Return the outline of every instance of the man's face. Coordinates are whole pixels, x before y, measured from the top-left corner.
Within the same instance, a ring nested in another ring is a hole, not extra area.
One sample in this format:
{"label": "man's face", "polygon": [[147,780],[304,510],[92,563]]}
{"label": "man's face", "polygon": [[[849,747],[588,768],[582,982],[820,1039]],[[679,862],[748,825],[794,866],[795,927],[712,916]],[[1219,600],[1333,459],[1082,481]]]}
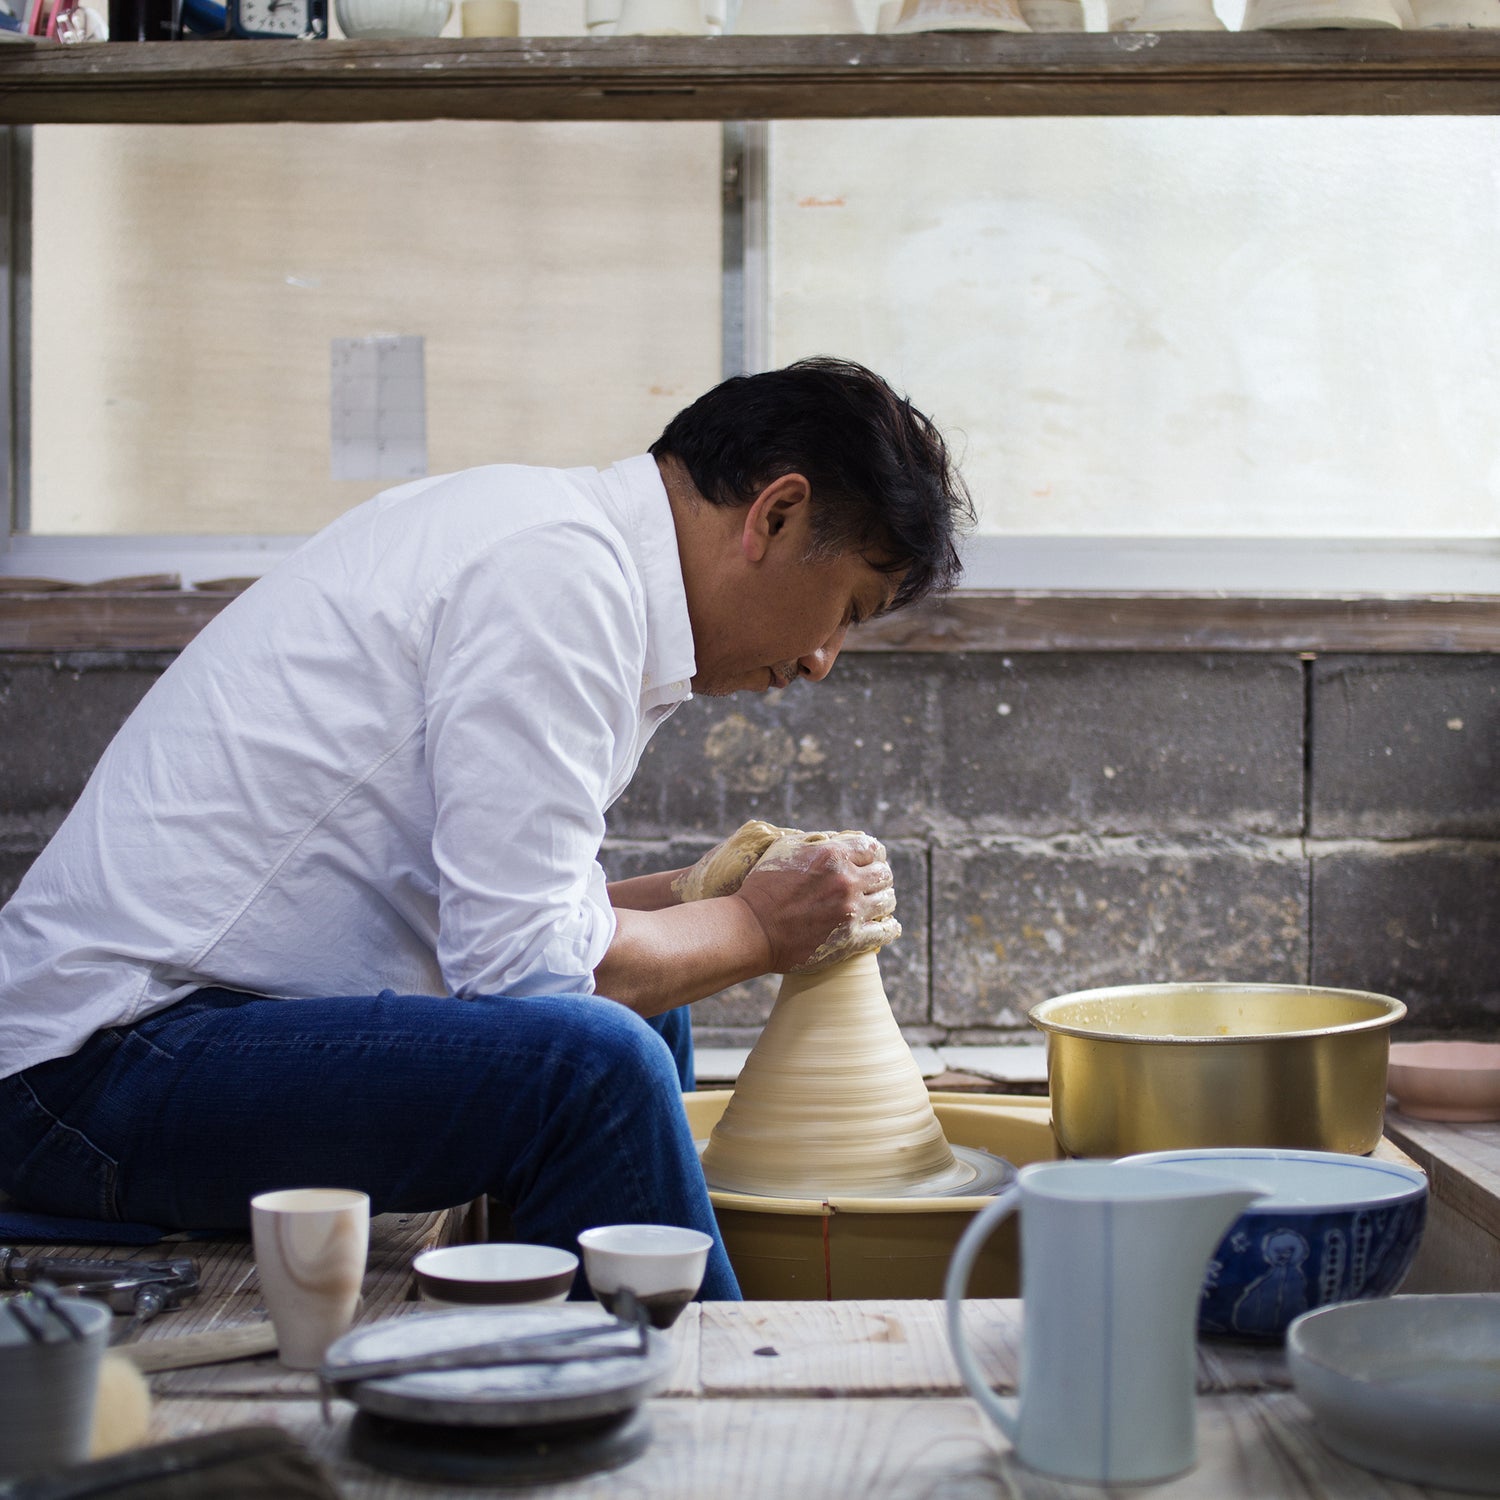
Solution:
{"label": "man's face", "polygon": [[742,524],[732,552],[712,587],[699,592],[693,623],[697,671],[692,681],[695,692],[711,696],[784,687],[801,677],[820,681],[831,669],[850,626],[884,610],[900,584],[901,574],[880,571],[859,553],[847,552],[828,559],[810,560],[809,506],[793,494],[735,513]]}

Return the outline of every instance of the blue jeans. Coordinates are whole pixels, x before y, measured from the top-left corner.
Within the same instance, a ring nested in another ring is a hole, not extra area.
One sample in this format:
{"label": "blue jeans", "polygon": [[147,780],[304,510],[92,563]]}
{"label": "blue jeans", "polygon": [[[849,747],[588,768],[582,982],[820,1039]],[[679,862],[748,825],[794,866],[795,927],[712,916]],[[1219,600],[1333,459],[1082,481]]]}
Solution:
{"label": "blue jeans", "polygon": [[430,1212],[489,1194],[508,1207],[516,1239],[573,1249],[582,1228],[617,1222],[669,1223],[702,1229],[715,1237],[701,1294],[705,1300],[736,1299],[740,1293],[716,1226],[678,1091],[692,1079],[692,1032],[685,1007],[647,1022],[613,1001],[583,996],[456,999],[416,995],[274,1000],[221,989],[204,989],[135,1025],[98,1031],[79,1051],[0,1081],[0,1186],[27,1207],[57,1214],[205,1230],[246,1228],[251,1195],[290,1185],[344,1186],[366,1191],[374,1212]]}

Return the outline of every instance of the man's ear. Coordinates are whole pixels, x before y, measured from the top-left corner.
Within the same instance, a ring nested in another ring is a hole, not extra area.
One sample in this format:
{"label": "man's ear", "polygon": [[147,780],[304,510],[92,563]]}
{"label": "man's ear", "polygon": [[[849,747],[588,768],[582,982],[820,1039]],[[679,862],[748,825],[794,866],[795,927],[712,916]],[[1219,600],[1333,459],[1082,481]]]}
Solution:
{"label": "man's ear", "polygon": [[805,528],[810,507],[810,484],[801,473],[791,473],[777,478],[765,486],[749,507],[743,520],[740,540],[742,553],[748,561],[759,562],[763,559],[777,538],[785,534],[789,525],[795,526],[799,522]]}

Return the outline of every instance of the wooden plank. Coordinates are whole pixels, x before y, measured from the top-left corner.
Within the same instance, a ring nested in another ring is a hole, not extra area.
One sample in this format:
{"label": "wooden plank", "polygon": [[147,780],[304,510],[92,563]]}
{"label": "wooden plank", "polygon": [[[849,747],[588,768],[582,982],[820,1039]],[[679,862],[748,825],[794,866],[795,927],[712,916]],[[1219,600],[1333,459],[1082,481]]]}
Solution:
{"label": "wooden plank", "polygon": [[0,651],[53,653],[76,650],[179,650],[233,598],[232,594],[187,592],[139,594],[115,594],[63,591],[44,594],[0,594]]}
{"label": "wooden plank", "polygon": [[[931,1300],[705,1303],[702,1312],[700,1388],[709,1396],[842,1397],[881,1394],[908,1396],[959,1395],[964,1389],[948,1345],[945,1305]],[[995,1389],[1013,1392],[1019,1377],[1022,1305],[1015,1299],[974,1299],[965,1304],[966,1329],[979,1366]],[[1197,1389],[1205,1393],[1283,1389],[1289,1384],[1281,1348],[1225,1343],[1199,1344]]]}
{"label": "wooden plank", "polygon": [[[621,1495],[663,1500],[785,1500],[786,1496],[814,1495],[839,1500],[930,1500],[934,1497],[1008,1497],[1012,1500],[1080,1500],[1105,1493],[1097,1488],[1054,1481],[1020,1465],[1006,1442],[968,1399],[891,1397],[874,1399],[658,1400],[649,1405],[654,1438],[644,1455],[622,1470],[545,1487],[549,1500],[617,1500]],[[1149,1489],[1167,1500],[1263,1500],[1270,1496],[1322,1497],[1326,1500],[1411,1500],[1448,1493],[1385,1478],[1339,1458],[1320,1441],[1311,1415],[1292,1393],[1240,1394],[1200,1398],[1197,1414],[1198,1462],[1188,1473]],[[331,1423],[323,1424],[315,1402],[173,1402],[158,1407],[156,1433],[164,1437],[270,1420],[300,1438],[331,1470],[342,1493],[354,1500],[393,1500],[419,1492],[432,1500],[461,1500],[475,1489],[386,1477],[351,1459],[346,1450],[351,1407],[335,1402]]]}
{"label": "wooden plank", "polygon": [[1500,1122],[1454,1123],[1418,1120],[1392,1108],[1386,1113],[1386,1133],[1429,1173],[1431,1192],[1494,1239],[1500,1240]]}
{"label": "wooden plank", "polygon": [[[1489,596],[1333,599],[1210,597],[1170,594],[1013,593],[961,591],[857,628],[843,648],[855,652],[988,652],[1075,651],[1500,653],[1500,600]],[[0,591],[0,651],[53,653],[74,650],[179,650],[232,599],[232,592],[117,593],[69,588],[30,593]]]}
{"label": "wooden plank", "polygon": [[1155,651],[1406,652],[1443,653],[1500,651],[1500,599],[1489,597],[1326,598],[1220,597],[1157,593],[988,592],[960,591],[864,625],[851,633],[843,649],[854,651]]}
{"label": "wooden plank", "polygon": [[540,120],[708,120],[900,116],[1488,114],[1500,111],[1500,36],[1491,31],[1324,31],[1296,32],[795,37],[449,39],[385,41],[158,43],[116,47],[8,47],[0,57],[0,123],[212,123],[279,120],[344,121],[438,118]]}

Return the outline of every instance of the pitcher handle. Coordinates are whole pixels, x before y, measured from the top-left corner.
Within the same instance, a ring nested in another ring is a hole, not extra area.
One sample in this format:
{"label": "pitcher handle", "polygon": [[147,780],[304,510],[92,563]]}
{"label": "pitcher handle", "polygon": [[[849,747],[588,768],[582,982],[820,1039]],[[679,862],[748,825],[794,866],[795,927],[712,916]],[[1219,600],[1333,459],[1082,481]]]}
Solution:
{"label": "pitcher handle", "polygon": [[958,1242],[949,1265],[944,1288],[949,1341],[966,1387],[984,1411],[1013,1443],[1017,1441],[1019,1405],[1016,1400],[999,1398],[990,1387],[967,1342],[963,1327],[963,1302],[975,1259],[996,1228],[1019,1204],[1020,1188],[1013,1184],[1001,1192],[974,1217]]}

